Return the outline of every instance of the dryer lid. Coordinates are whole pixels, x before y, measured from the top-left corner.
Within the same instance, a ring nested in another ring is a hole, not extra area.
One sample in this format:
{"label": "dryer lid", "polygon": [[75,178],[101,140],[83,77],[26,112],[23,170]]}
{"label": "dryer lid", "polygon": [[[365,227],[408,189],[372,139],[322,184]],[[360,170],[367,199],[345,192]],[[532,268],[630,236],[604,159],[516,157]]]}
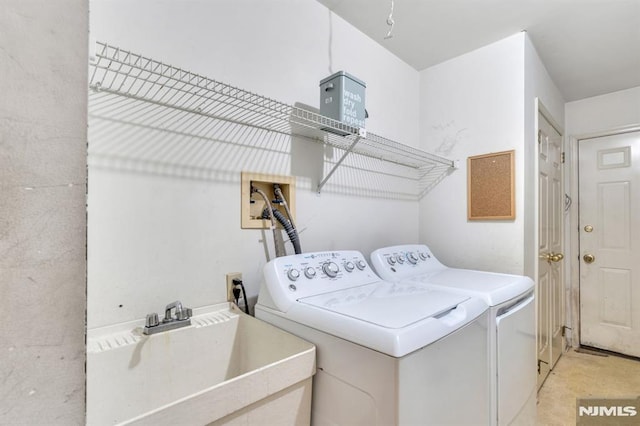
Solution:
{"label": "dryer lid", "polygon": [[399,284],[381,281],[379,282],[304,298],[297,300],[301,303],[383,327],[391,329],[399,329],[428,318],[436,317],[451,310],[461,303],[469,299],[468,296],[440,290],[417,284],[413,285]]}
{"label": "dryer lid", "polygon": [[405,283],[431,285],[439,286],[443,288],[454,289],[474,297],[478,297],[484,300],[490,306],[496,306],[520,296],[533,288],[535,283],[529,278],[524,276],[469,270],[450,268],[447,268],[437,273],[429,275],[417,276],[407,279]]}

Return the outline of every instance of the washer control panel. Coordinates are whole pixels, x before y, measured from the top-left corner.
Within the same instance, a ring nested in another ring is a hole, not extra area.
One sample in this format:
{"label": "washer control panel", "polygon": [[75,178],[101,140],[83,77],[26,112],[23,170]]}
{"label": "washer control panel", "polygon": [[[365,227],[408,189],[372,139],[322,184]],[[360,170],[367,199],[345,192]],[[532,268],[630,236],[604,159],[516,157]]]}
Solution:
{"label": "washer control panel", "polygon": [[403,245],[386,247],[375,250],[371,255],[371,264],[375,271],[382,279],[395,282],[404,279],[417,275],[432,273],[442,270],[446,267],[437,260],[426,245],[414,245]]}
{"label": "washer control panel", "polygon": [[[265,280],[261,292],[266,291],[277,307],[282,310],[298,299],[356,287],[380,281],[380,279],[369,265],[360,251],[329,251],[321,252],[307,253],[276,258],[267,263],[264,268],[264,276]],[[264,295],[260,294],[259,299]]]}

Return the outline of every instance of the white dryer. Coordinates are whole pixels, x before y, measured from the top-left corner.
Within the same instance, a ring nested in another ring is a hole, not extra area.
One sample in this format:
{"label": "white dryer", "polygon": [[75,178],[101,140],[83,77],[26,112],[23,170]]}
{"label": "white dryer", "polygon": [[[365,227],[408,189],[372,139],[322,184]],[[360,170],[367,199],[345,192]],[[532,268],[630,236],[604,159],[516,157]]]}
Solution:
{"label": "white dryer", "polygon": [[276,258],[265,265],[263,282],[255,309],[256,317],[314,343],[317,349],[316,374],[313,380],[312,424],[321,425],[486,425],[489,421],[488,379],[486,369],[488,352],[486,336],[488,321],[487,305],[479,298],[417,284],[402,285],[380,280],[357,250],[300,254]]}
{"label": "white dryer", "polygon": [[406,286],[423,285],[455,292],[459,294],[482,298],[490,308],[489,324],[487,337],[489,352],[488,370],[490,374],[491,425],[534,425],[536,420],[536,356],[534,284],[530,277],[450,268],[439,262],[426,245],[401,245],[378,249],[371,254],[371,264],[381,278]]}

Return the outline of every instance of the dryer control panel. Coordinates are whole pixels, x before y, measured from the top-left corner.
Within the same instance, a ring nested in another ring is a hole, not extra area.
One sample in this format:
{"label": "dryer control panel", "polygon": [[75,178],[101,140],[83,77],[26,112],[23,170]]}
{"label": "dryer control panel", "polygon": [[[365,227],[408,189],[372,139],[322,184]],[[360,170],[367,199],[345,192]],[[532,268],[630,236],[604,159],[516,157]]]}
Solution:
{"label": "dryer control panel", "polygon": [[443,270],[447,268],[437,260],[426,245],[403,245],[386,247],[375,250],[371,255],[371,263],[375,271],[382,279],[395,282],[418,275],[435,273]]}
{"label": "dryer control panel", "polygon": [[308,297],[369,284],[380,280],[359,251],[330,251],[299,254],[276,258],[268,262],[264,268],[264,282],[260,291],[258,303],[271,305],[281,311],[286,312],[292,303],[302,298]]}

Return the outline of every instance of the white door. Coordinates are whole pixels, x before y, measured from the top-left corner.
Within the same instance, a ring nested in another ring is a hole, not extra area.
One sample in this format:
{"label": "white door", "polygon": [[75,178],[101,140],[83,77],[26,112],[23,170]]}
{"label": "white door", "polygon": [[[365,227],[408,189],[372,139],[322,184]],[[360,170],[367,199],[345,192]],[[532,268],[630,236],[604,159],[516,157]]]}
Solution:
{"label": "white door", "polygon": [[562,164],[562,137],[543,115],[539,113],[539,254],[537,291],[538,315],[537,349],[538,353],[538,386],[541,386],[544,380],[562,352],[564,316],[563,249],[562,245],[563,213]]}
{"label": "white door", "polygon": [[579,141],[580,261],[580,319],[581,323],[580,344],[596,347],[634,356],[640,356],[640,132],[627,133]]}

